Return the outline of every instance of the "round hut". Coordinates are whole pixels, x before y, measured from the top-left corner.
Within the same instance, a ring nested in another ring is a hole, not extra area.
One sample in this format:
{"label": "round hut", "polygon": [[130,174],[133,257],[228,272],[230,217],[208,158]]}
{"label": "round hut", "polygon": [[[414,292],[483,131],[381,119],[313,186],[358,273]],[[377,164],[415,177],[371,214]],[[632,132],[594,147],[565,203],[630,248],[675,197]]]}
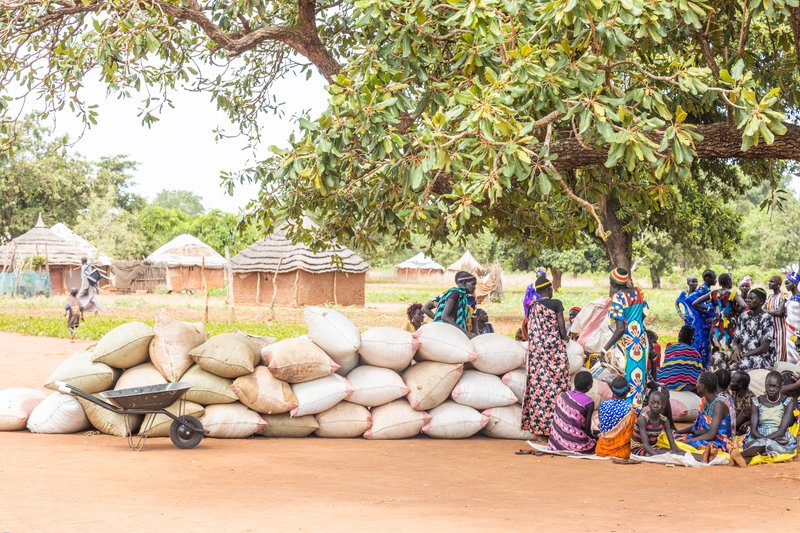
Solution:
{"label": "round hut", "polygon": [[444,267],[436,262],[421,252],[411,258],[395,266],[395,276],[402,279],[416,279],[442,275],[445,271]]}
{"label": "round hut", "polygon": [[189,234],[181,234],[160,247],[147,257],[146,261],[155,264],[164,263],[167,267],[167,287],[174,292],[189,291],[198,291],[203,289],[203,277],[205,277],[207,288],[212,289],[225,287],[225,271],[226,261],[220,254],[207,244]]}
{"label": "round hut", "polygon": [[469,251],[467,251],[456,261],[448,266],[447,270],[451,272],[466,271],[478,277],[486,276],[487,272],[486,269],[479,263]]}
{"label": "round hut", "polygon": [[259,240],[232,258],[230,262],[233,275],[233,291],[236,304],[273,304],[287,306],[295,306],[332,304],[363,306],[365,301],[365,280],[369,265],[353,251],[341,246],[334,246],[329,250],[314,252],[303,243],[294,243],[287,238],[285,230],[279,229],[267,238]]}

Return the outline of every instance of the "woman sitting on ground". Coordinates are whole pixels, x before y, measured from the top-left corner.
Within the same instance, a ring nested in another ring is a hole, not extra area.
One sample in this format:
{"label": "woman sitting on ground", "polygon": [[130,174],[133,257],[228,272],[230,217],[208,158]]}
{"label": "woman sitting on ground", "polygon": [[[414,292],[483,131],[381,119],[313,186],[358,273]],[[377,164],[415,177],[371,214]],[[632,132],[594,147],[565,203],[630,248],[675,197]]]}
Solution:
{"label": "woman sitting on ground", "polygon": [[718,385],[716,375],[712,372],[704,372],[699,375],[696,391],[701,398],[699,412],[694,425],[676,432],[676,440],[683,442],[699,450],[708,450],[708,455],[715,456],[718,449],[727,453],[732,435],[732,426],[731,415],[725,400],[717,394]]}
{"label": "woman sitting on ground", "polygon": [[732,423],[732,431],[734,435],[737,434],[737,428],[736,424],[737,420],[737,413],[732,395],[729,393],[728,389],[732,380],[732,376],[731,372],[723,368],[721,369],[717,369],[714,373],[717,378],[717,393],[725,402],[728,407]]}
{"label": "woman sitting on ground", "polygon": [[694,331],[691,326],[682,326],[678,334],[678,342],[667,346],[664,355],[663,363],[657,372],[657,381],[670,390],[681,391],[691,391],[695,388],[699,375],[703,370],[700,353],[692,346]]}
{"label": "woman sitting on ground", "polygon": [[747,371],[755,369],[771,369],[776,361],[776,353],[774,347],[774,326],[772,316],[763,309],[766,298],[766,290],[759,288],[754,288],[748,293],[747,300],[748,310],[741,314],[736,322],[734,337],[731,343],[732,349],[728,352],[716,352],[712,358],[709,368],[713,369],[722,368],[727,368],[732,371]]}
{"label": "woman sitting on ground", "polygon": [[557,397],[551,425],[548,446],[551,450],[568,451],[588,454],[593,452],[595,447],[595,440],[591,435],[591,421],[594,408],[594,400],[587,394],[594,382],[591,373],[587,371],[579,371],[574,378],[575,391],[564,391]]}
{"label": "woman sitting on ground", "polygon": [[628,381],[623,376],[618,376],[611,382],[611,389],[614,398],[601,402],[599,409],[599,432],[595,453],[599,457],[614,457],[628,459],[631,453],[631,439],[633,435],[637,419],[636,413],[626,399],[629,389]]}
{"label": "woman sitting on ground", "polygon": [[413,333],[421,327],[425,320],[425,315],[423,309],[423,304],[419,303],[414,303],[407,308],[406,313],[408,321],[402,328],[406,331]]}
{"label": "woman sitting on ground", "polygon": [[752,401],[754,397],[753,393],[749,390],[750,380],[749,373],[736,371],[732,375],[729,390],[733,403],[736,414],[736,434],[741,435],[745,434],[749,429],[752,411]]}
{"label": "woman sitting on ground", "polygon": [[789,432],[789,428],[795,421],[794,411],[797,406],[796,399],[781,394],[782,376],[778,371],[771,371],[767,376],[765,382],[765,394],[753,399],[753,405],[750,430],[744,441],[742,450],[731,450],[731,456],[738,466],[746,466],[746,461],[741,459],[748,459],[758,455],[772,456],[792,453],[797,450],[798,444],[797,438]]}
{"label": "woman sitting on ground", "polygon": [[[648,401],[649,410],[638,417],[636,424],[636,429],[633,434],[631,442],[631,454],[639,456],[651,456],[671,452],[682,454],[683,452],[678,449],[673,438],[671,425],[664,413],[669,398],[663,391],[655,391],[650,394]],[[670,447],[669,449],[655,447],[662,431],[666,434]]]}

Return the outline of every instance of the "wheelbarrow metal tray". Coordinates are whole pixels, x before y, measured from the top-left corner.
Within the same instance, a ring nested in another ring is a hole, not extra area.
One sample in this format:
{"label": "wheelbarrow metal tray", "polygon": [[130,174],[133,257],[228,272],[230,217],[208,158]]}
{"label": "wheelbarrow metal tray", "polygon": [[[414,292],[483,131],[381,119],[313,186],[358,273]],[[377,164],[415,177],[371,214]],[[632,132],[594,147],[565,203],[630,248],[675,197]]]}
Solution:
{"label": "wheelbarrow metal tray", "polygon": [[102,392],[100,395],[124,409],[134,409],[157,410],[163,409],[171,405],[176,401],[188,390],[192,387],[192,383],[182,382],[172,383]]}

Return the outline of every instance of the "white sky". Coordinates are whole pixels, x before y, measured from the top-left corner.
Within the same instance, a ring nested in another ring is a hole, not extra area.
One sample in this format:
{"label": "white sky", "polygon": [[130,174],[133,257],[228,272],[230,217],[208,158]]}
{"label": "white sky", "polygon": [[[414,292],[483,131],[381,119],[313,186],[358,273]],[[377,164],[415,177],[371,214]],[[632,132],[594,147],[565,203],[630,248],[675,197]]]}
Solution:
{"label": "white sky", "polygon": [[[89,82],[81,93],[85,102],[98,104],[98,124],[89,129],[73,145],[74,150],[92,161],[106,155],[126,154],[139,164],[133,190],[151,200],[162,189],[179,189],[191,191],[201,196],[205,208],[216,208],[235,213],[244,207],[257,190],[255,186],[238,186],[232,198],[222,190],[219,177],[221,170],[239,170],[255,160],[242,138],[215,140],[214,129],[219,126],[232,131],[223,113],[218,111],[207,94],[176,92],[171,95],[174,108],[165,107],[159,116],[160,120],[149,128],[141,124],[141,118],[137,116],[140,102],[136,97],[121,101],[114,96],[107,97],[105,87],[98,82]],[[255,159],[265,158],[270,145],[286,146],[291,131],[296,131],[293,118],[304,111],[310,111],[313,117],[324,111],[327,95],[322,77],[317,74],[307,81],[304,76],[290,76],[276,84],[274,92],[279,102],[285,102],[282,119],[272,115],[265,118],[261,144],[258,148]],[[82,123],[67,110],[56,115],[55,134],[67,134],[75,141],[83,129]]]}

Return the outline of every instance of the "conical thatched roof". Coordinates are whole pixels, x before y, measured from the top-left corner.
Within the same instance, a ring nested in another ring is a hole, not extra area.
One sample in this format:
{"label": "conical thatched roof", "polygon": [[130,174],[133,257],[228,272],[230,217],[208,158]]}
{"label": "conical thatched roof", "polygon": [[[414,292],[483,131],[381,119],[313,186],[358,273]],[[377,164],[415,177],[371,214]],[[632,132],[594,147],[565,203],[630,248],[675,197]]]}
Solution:
{"label": "conical thatched roof", "polygon": [[60,237],[70,242],[75,247],[80,249],[83,256],[96,263],[98,262],[102,265],[111,265],[111,259],[107,256],[99,252],[96,247],[83,237],[74,231],[66,225],[62,223],[56,223],[49,229],[54,233]]}
{"label": "conical thatched roof", "polygon": [[14,239],[6,245],[0,247],[0,262],[5,265],[19,264],[34,256],[45,256],[50,265],[80,265],[84,254],[83,250],[58,235],[46,227],[40,215],[36,225],[30,230]]}
{"label": "conical thatched roof", "polygon": [[159,248],[148,256],[146,260],[156,263],[165,263],[170,267],[193,266],[201,266],[204,257],[204,265],[208,268],[223,268],[225,264],[225,259],[211,247],[190,234],[181,234]]}
{"label": "conical thatched roof", "polygon": [[444,267],[427,256],[422,251],[420,253],[405,261],[395,266],[398,269],[421,270],[438,270],[442,272],[445,271]]}
{"label": "conical thatched roof", "polygon": [[460,259],[448,266],[447,270],[456,272],[461,271],[465,271],[480,276],[486,275],[486,270],[478,262],[469,251],[466,251]]}
{"label": "conical thatched roof", "polygon": [[[337,246],[332,249],[314,253],[305,244],[294,244],[286,236],[286,231],[279,230],[266,238],[258,241],[242,251],[231,259],[231,267],[233,272],[270,272],[285,273],[294,271],[299,269],[311,273],[323,273],[336,271],[347,273],[365,273],[369,268],[369,264],[351,250],[341,246]],[[341,263],[334,262],[334,256],[338,256]]]}

